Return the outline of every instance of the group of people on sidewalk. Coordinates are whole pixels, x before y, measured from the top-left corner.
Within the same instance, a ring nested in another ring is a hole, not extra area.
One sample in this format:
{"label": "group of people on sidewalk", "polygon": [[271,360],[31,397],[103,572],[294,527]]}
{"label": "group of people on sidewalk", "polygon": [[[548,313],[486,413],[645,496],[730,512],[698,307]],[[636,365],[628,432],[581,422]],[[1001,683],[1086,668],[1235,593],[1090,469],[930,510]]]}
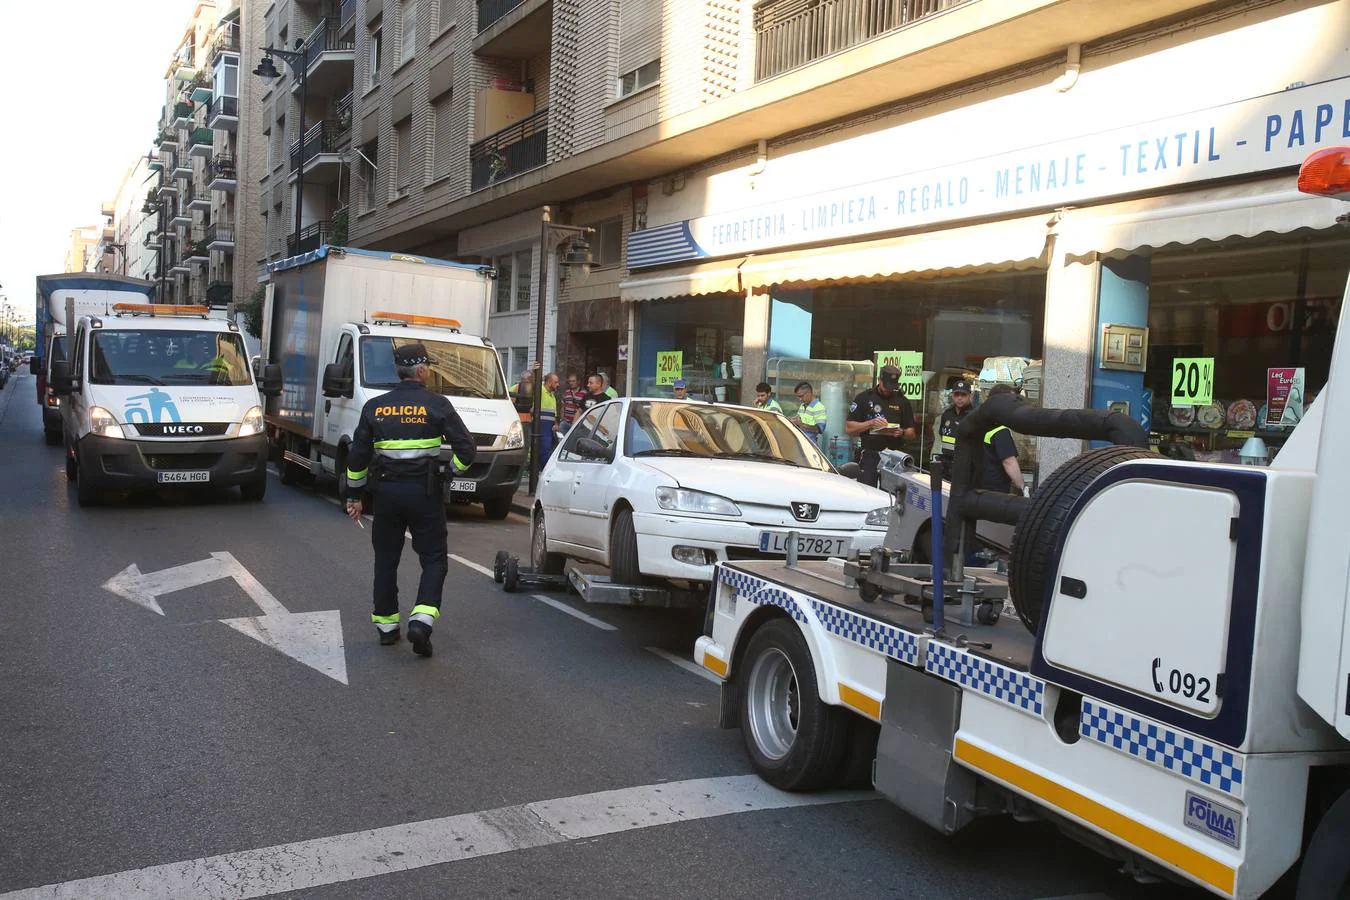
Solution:
{"label": "group of people on sidewalk", "polygon": [[[539,397],[541,457],[547,461],[558,442],[580,415],[593,406],[618,397],[618,392],[611,385],[607,373],[589,373],[583,386],[577,373],[568,373],[565,388],[557,372],[550,372],[543,376],[543,389]],[[509,394],[525,429],[527,446],[532,446],[535,371],[527,371],[518,382],[510,386]]]}

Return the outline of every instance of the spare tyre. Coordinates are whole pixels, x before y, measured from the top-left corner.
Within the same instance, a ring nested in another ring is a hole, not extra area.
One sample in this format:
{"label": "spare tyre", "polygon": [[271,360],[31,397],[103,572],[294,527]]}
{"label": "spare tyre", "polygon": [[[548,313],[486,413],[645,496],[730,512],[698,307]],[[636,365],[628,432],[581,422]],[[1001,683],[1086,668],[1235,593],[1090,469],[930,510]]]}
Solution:
{"label": "spare tyre", "polygon": [[1033,635],[1037,632],[1047,587],[1054,576],[1055,553],[1068,522],[1070,510],[1089,485],[1104,472],[1122,463],[1139,459],[1159,459],[1158,454],[1132,446],[1111,446],[1090,451],[1073,459],[1055,471],[1036,491],[1014,534],[1009,569],[1009,586],[1012,602],[1020,619]]}

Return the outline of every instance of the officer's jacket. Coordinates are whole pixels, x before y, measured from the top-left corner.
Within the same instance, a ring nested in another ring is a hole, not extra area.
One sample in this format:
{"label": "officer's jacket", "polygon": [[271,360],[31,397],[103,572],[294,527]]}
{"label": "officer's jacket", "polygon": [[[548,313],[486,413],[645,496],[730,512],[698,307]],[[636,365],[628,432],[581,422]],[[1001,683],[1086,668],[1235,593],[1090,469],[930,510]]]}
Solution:
{"label": "officer's jacket", "polygon": [[944,455],[950,456],[954,454],[957,437],[957,432],[962,418],[974,410],[974,406],[969,406],[963,411],[952,405],[947,408],[942,414],[939,427],[941,442],[941,450]]}
{"label": "officer's jacket", "polygon": [[466,471],[475,459],[476,442],[447,398],[432,392],[418,382],[409,380],[401,382],[387,393],[369,400],[364,406],[348,452],[346,473],[350,497],[358,497],[372,470],[381,477],[411,480],[427,476],[429,467],[437,464],[442,442],[449,443],[453,453],[451,464],[456,472]]}

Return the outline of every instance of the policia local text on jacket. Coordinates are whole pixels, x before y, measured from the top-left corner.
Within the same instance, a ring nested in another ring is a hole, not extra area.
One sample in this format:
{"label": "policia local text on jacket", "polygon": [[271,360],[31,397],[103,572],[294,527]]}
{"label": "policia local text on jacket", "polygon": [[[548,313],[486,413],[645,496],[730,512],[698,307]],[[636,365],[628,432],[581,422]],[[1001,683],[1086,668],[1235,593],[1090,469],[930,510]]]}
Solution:
{"label": "policia local text on jacket", "polygon": [[380,633],[380,644],[393,644],[399,640],[400,611],[396,576],[407,531],[423,568],[417,597],[409,617],[408,634],[416,654],[430,657],[432,624],[439,617],[447,565],[447,535],[439,458],[443,440],[453,451],[451,465],[457,473],[467,470],[475,458],[477,444],[448,399],[425,388],[429,359],[424,344],[410,344],[396,348],[395,359],[402,381],[386,394],[370,399],[363,409],[347,455],[348,512],[359,519],[361,507],[358,499],[368,480],[376,500],[372,533],[375,561],[372,620]]}

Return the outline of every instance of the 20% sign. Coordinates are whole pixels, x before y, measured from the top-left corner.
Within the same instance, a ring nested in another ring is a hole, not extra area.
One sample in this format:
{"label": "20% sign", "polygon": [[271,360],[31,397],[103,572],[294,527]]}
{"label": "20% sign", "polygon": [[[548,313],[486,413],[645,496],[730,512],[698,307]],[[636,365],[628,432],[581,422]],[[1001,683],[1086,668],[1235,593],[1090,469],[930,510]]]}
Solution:
{"label": "20% sign", "polygon": [[1213,402],[1214,358],[1174,358],[1171,373],[1172,392],[1171,403],[1175,406],[1207,406]]}

